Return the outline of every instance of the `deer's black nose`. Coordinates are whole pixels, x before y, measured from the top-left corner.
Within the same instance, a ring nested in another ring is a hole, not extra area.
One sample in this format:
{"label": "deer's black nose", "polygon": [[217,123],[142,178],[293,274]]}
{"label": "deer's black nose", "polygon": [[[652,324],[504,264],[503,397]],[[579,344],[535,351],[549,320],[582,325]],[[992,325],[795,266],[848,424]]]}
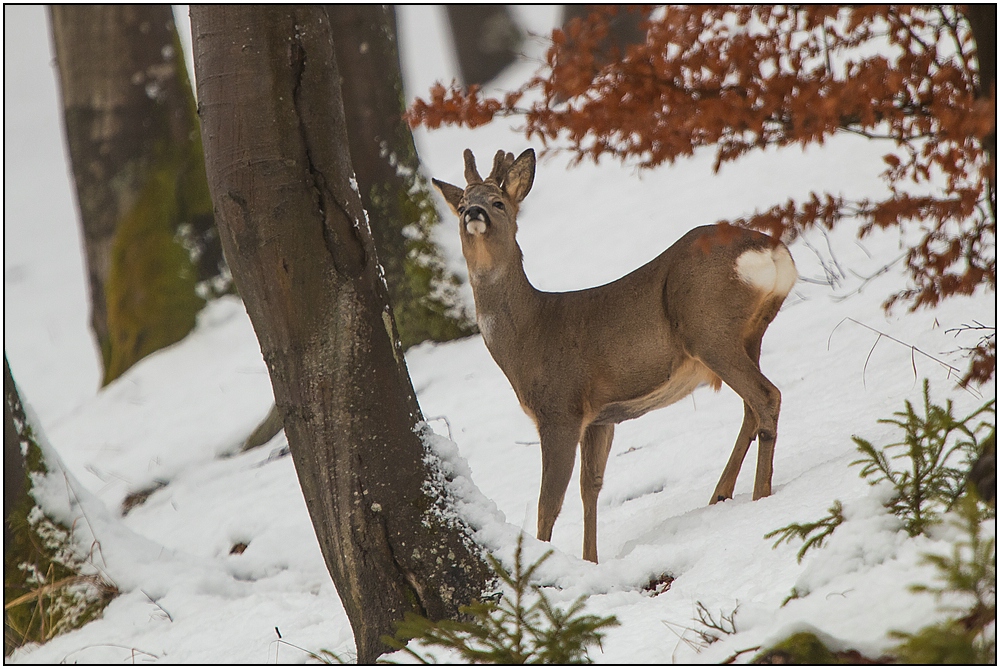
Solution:
{"label": "deer's black nose", "polygon": [[465,218],[466,223],[478,220],[488,223],[490,219],[486,210],[482,207],[475,205],[466,208],[464,219]]}
{"label": "deer's black nose", "polygon": [[465,229],[470,235],[484,235],[490,227],[489,217],[486,211],[483,207],[474,205],[467,208],[463,218]]}

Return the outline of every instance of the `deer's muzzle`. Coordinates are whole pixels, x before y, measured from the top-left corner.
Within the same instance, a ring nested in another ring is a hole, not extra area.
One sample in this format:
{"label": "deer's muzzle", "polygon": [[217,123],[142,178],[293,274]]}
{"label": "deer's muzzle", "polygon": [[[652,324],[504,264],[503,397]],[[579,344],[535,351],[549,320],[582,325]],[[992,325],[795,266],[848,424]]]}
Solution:
{"label": "deer's muzzle", "polygon": [[478,234],[480,235],[485,233],[489,225],[489,218],[485,209],[478,206],[471,206],[466,211],[463,219],[467,232],[474,235]]}

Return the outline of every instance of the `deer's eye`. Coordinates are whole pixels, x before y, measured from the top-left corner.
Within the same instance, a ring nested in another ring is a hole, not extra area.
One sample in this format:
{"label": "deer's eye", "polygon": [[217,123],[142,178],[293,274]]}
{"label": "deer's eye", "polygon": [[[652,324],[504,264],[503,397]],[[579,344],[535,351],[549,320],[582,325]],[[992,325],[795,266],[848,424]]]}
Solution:
{"label": "deer's eye", "polygon": [[463,206],[459,206],[457,210],[460,215],[465,213],[465,207]]}
{"label": "deer's eye", "polygon": [[494,207],[502,211],[506,208],[503,202],[498,200],[493,203],[493,207]]}

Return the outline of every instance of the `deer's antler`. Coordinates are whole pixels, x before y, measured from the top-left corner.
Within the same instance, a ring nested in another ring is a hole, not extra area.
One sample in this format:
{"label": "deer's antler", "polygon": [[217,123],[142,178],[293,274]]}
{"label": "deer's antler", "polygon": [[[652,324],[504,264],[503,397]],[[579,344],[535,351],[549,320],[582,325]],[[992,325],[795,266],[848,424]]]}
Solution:
{"label": "deer's antler", "polygon": [[484,182],[477,170],[474,156],[470,149],[466,149],[464,152],[465,168],[465,179],[469,185]]}

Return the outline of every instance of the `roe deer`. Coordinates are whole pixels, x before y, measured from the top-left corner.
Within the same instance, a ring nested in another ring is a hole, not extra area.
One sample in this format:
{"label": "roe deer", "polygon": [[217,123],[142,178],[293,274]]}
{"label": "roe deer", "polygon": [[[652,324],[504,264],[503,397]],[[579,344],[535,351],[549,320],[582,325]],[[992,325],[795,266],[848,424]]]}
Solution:
{"label": "roe deer", "polygon": [[781,393],[758,369],[762,337],[798,277],[788,247],[765,234],[728,226],[710,225],[693,229],[655,259],[612,283],[589,289],[560,293],[539,292],[527,281],[516,236],[518,206],[533,186],[535,154],[530,148],[517,158],[500,150],[485,181],[478,174],[472,152],[465,150],[465,189],[436,180],[432,180],[460,221],[461,240],[475,302],[478,323],[489,352],[509,380],[524,411],[535,423],[541,438],[542,472],[536,536],[549,542],[574,466],[577,443],[581,445],[581,492],[584,508],[583,558],[597,563],[597,502],[616,424],[681,400],[704,382],[718,389],[723,381],[744,399],[744,419],[731,456],[712,496],[712,503],[731,497],[742,462],[753,439],[759,442],[753,500],[770,495],[773,455]]}

